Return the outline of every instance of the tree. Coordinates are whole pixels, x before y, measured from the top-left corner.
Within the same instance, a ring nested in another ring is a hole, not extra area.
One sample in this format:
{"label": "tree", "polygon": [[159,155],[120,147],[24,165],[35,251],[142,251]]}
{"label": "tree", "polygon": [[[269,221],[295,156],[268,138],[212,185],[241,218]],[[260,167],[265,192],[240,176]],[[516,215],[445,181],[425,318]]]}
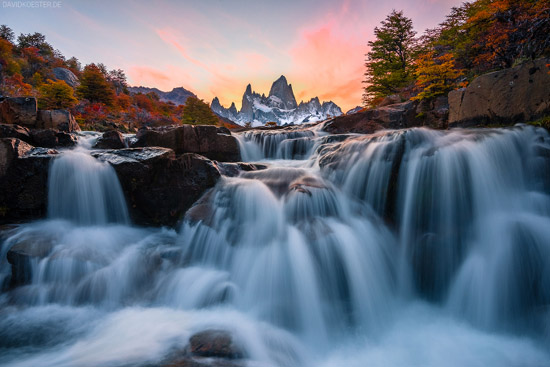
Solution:
{"label": "tree", "polygon": [[456,80],[463,75],[463,71],[456,68],[452,53],[447,53],[437,58],[433,52],[427,52],[419,57],[416,63],[416,69],[415,74],[417,87],[422,91],[412,99],[419,100],[430,99],[445,94],[454,88]]}
{"label": "tree", "polygon": [[411,82],[413,68],[412,63],[416,45],[415,37],[416,33],[413,29],[412,20],[404,16],[402,11],[394,11],[381,22],[381,27],[376,27],[374,31],[376,40],[368,43],[371,49],[368,53],[365,65],[366,69],[364,82],[368,85],[365,87],[363,99],[364,103],[372,106],[379,99],[389,95],[397,93]]}
{"label": "tree", "polygon": [[0,25],[0,38],[1,38],[10,42],[12,44],[15,37],[15,35],[12,29],[9,27],[5,25]]}
{"label": "tree", "polygon": [[65,81],[59,80],[55,81],[49,80],[39,87],[39,95],[38,104],[40,109],[66,109],[74,107],[78,102],[74,95],[73,88],[68,85]]}
{"label": "tree", "polygon": [[112,84],[115,89],[116,94],[118,95],[122,93],[128,93],[128,87],[126,75],[122,69],[116,69],[109,71],[107,75],[107,80]]}
{"label": "tree", "polygon": [[80,81],[81,83],[77,90],[77,95],[81,98],[86,99],[93,103],[102,103],[108,106],[112,106],[115,98],[115,94],[109,83],[106,79],[102,71],[94,64],[90,64],[85,67]]}
{"label": "tree", "polygon": [[186,101],[185,105],[183,109],[183,115],[182,122],[185,124],[208,125],[216,125],[219,121],[216,115],[211,110],[209,105],[202,100],[195,97],[188,97]]}
{"label": "tree", "polygon": [[32,34],[20,34],[17,39],[19,49],[32,48],[37,48],[42,55],[53,55],[53,49],[51,45],[47,43],[44,35],[40,33],[36,32]]}

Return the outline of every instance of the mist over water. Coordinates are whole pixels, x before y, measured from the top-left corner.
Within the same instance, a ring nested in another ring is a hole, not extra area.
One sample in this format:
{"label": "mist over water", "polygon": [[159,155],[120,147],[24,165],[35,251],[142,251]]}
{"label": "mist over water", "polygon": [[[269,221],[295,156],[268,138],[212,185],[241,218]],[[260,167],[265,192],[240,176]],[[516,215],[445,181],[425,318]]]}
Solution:
{"label": "mist over water", "polygon": [[[192,334],[207,329],[227,329],[245,352],[245,366],[550,366],[550,137],[545,130],[523,126],[505,129],[435,131],[419,129],[382,132],[367,136],[328,136],[318,129],[255,131],[238,136],[244,160],[261,162],[269,168],[222,179],[203,201],[201,215],[189,215],[178,230],[143,228],[131,225],[123,194],[113,168],[90,157],[88,137],[76,150],[62,152],[50,168],[48,219],[19,226],[2,234],[0,281],[5,285],[0,301],[0,366],[149,366],[160,363],[172,350],[184,348]],[[8,291],[11,269],[5,258],[10,248],[25,245],[33,251],[29,284]]]}

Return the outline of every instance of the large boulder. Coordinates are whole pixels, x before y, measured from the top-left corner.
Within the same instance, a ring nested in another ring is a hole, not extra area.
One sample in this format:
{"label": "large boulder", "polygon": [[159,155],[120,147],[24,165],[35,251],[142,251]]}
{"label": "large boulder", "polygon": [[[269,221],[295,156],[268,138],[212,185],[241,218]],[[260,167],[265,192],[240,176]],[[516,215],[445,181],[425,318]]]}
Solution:
{"label": "large boulder", "polygon": [[48,148],[65,148],[72,147],[77,145],[78,139],[74,136],[68,133],[63,131],[59,131],[51,129],[31,129],[30,132],[31,142],[34,146]]}
{"label": "large boulder", "polygon": [[0,140],[0,223],[13,223],[28,220],[42,218],[46,213],[46,208],[48,192],[47,186],[50,161],[58,152],[54,150],[42,148],[35,148],[17,138],[5,138]]}
{"label": "large boulder", "polygon": [[223,130],[218,130],[217,126],[205,125],[184,125],[150,129],[151,128],[140,129],[136,135],[136,141],[133,146],[138,147],[163,147],[172,149],[176,154],[193,153],[201,154],[211,159],[222,161],[235,162],[240,161],[241,157],[238,143],[235,137],[229,134],[218,132]]}
{"label": "large boulder", "polygon": [[116,130],[111,130],[102,134],[102,135],[96,142],[93,147],[95,149],[120,149],[125,148],[124,138],[122,134]]}
{"label": "large boulder", "polygon": [[75,88],[80,85],[80,83],[78,79],[74,73],[70,70],[66,68],[58,67],[57,67],[53,69],[53,72],[55,79],[64,81],[66,83],[70,86],[74,88]]}
{"label": "large boulder", "polygon": [[114,167],[126,197],[129,210],[133,221],[138,224],[160,226],[158,225],[174,226],[183,216],[186,211],[209,189],[214,186],[221,176],[216,166],[208,159],[199,155],[189,153],[176,156],[173,150],[165,148],[129,148],[127,149],[93,151],[92,155],[98,159],[108,162]]}
{"label": "large boulder", "polygon": [[412,101],[405,102],[383,106],[352,114],[337,117],[325,123],[323,130],[332,134],[342,134],[353,133],[370,134],[381,129],[399,129],[417,126],[423,126],[423,121],[417,117],[416,108],[419,103]]}
{"label": "large boulder", "polygon": [[0,104],[0,122],[6,124],[14,124],[29,127],[35,127],[37,116],[37,101],[35,97],[16,97],[14,98],[5,98]]}
{"label": "large boulder", "polygon": [[53,129],[68,132],[80,131],[80,128],[73,115],[67,110],[39,110],[37,116],[35,127],[41,129]]}
{"label": "large boulder", "polygon": [[454,127],[458,126],[463,127],[491,124],[510,124],[529,121],[550,114],[550,70],[548,66],[550,59],[541,59],[528,62],[512,68],[485,74],[474,79],[468,87],[449,93],[449,126]]}

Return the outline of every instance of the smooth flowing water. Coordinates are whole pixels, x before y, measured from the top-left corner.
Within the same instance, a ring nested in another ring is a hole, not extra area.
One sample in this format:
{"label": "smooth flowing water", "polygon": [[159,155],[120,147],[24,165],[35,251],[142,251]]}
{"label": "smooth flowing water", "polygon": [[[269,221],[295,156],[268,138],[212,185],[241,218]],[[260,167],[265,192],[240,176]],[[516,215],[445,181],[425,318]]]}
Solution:
{"label": "smooth flowing water", "polygon": [[[89,137],[75,150],[63,152],[50,167],[49,219],[24,225],[3,232],[0,279],[5,286],[0,301],[0,366],[157,366],[173,351],[185,347],[191,334],[208,329],[228,330],[245,355],[232,366],[550,366],[550,137],[546,131],[523,125],[508,129],[435,131],[422,129],[383,132],[373,135],[329,136],[317,128],[247,132],[238,136],[244,160],[263,162],[267,169],[242,173],[239,177],[225,177],[189,213],[180,229],[137,228],[129,223],[125,200],[113,169],[89,156]],[[9,290],[11,267],[5,256],[13,247],[31,254],[27,284]],[[203,365],[217,365],[220,361],[202,360]]]}

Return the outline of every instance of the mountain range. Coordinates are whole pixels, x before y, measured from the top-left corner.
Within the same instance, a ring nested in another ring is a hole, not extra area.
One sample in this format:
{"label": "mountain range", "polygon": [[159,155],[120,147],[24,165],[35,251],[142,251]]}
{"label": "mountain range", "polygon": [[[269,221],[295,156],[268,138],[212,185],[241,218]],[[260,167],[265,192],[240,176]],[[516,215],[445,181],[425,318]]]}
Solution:
{"label": "mountain range", "polygon": [[216,96],[212,101],[211,108],[218,115],[241,125],[249,123],[253,126],[258,126],[263,125],[268,122],[275,122],[279,125],[290,124],[297,124],[318,121],[342,114],[342,110],[334,102],[330,101],[321,103],[318,97],[313,98],[307,102],[301,102],[297,104],[292,87],[287,81],[286,76],[282,76],[273,83],[268,96],[254,92],[250,84],[246,88],[245,92],[242,99],[242,106],[239,112],[233,102],[228,109],[221,105],[219,100]]}
{"label": "mountain range", "polygon": [[140,86],[138,87],[128,87],[129,92],[133,94],[141,93],[146,94],[150,92],[154,92],[158,95],[160,100],[164,102],[171,102],[177,105],[183,105],[189,96],[197,97],[194,93],[182,87],[175,88],[168,92],[162,91],[156,88],[152,88]]}

